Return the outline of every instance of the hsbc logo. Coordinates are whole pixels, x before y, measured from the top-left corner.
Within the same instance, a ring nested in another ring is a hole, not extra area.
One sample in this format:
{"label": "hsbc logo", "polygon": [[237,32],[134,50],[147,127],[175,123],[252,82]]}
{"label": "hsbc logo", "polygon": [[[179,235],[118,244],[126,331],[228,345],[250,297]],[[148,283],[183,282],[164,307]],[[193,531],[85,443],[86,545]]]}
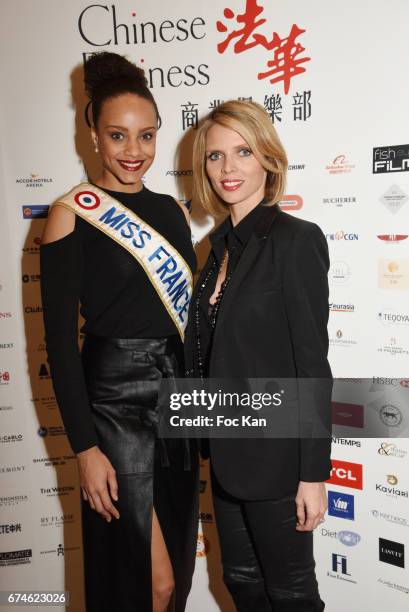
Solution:
{"label": "hsbc logo", "polygon": [[335,485],[358,489],[363,490],[363,475],[362,464],[358,464],[346,461],[332,460],[332,466],[331,475],[327,482]]}

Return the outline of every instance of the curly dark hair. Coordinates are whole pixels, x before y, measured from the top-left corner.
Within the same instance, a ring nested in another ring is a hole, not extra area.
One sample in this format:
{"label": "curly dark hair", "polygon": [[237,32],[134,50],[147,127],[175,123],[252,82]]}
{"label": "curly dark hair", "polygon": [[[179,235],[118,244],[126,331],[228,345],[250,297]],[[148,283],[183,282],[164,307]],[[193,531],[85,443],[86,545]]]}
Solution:
{"label": "curly dark hair", "polygon": [[149,88],[143,69],[137,66],[119,54],[108,52],[99,52],[94,54],[85,62],[84,71],[84,79],[85,89],[90,99],[93,123],[96,127],[100,115],[103,102],[108,99],[127,93],[131,93],[143,98],[151,102],[154,108],[158,122],[159,123],[159,114],[157,106],[153,96]]}

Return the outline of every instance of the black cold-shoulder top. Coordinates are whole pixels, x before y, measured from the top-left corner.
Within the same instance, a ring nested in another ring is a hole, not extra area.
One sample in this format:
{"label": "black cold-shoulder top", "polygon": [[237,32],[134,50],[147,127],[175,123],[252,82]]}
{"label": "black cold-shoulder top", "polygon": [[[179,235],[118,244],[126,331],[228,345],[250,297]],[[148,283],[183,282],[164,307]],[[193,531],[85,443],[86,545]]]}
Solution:
{"label": "black cold-shoulder top", "polygon": [[[78,344],[78,305],[85,322],[80,331],[104,337],[121,338],[153,338],[177,335],[176,327],[143,269],[127,250],[101,231],[76,215],[75,228],[70,234],[56,241],[40,246],[41,286],[47,351],[56,397],[73,451],[80,452],[98,443],[92,419]],[[191,241],[191,234],[183,212],[171,196],[155,193],[145,188],[134,194],[104,190],[131,210],[160,233],[178,250],[193,272],[197,263]]]}

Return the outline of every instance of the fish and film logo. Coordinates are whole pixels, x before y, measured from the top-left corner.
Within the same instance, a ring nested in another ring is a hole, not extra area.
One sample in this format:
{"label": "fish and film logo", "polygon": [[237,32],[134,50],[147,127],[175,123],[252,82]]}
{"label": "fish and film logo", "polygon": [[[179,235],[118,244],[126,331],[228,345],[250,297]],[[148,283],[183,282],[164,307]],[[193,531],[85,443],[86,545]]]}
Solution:
{"label": "fish and film logo", "polygon": [[379,538],[379,561],[390,564],[401,568],[405,568],[405,548],[403,543],[397,542],[383,538]]}
{"label": "fish and film logo", "polygon": [[386,146],[373,148],[373,168],[372,172],[376,174],[409,171],[409,144],[402,145]]}
{"label": "fish and film logo", "polygon": [[351,520],[355,520],[355,515],[354,496],[349,494],[332,491],[328,491],[328,515],[340,518]]}

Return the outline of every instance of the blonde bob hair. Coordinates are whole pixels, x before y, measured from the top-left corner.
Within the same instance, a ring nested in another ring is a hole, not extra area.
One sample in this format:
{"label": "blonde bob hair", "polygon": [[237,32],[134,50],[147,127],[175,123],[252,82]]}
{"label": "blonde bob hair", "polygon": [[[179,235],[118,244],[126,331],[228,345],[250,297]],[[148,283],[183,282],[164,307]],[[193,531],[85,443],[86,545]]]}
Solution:
{"label": "blonde bob hair", "polygon": [[194,195],[208,213],[216,217],[226,212],[229,206],[214,192],[206,171],[206,136],[208,131],[213,125],[217,124],[236,131],[247,143],[255,157],[267,172],[265,192],[265,198],[270,206],[281,200],[284,193],[288,160],[282,144],[268,114],[262,106],[255,102],[231,100],[220,105],[207,116],[199,125],[194,143],[193,158]]}

